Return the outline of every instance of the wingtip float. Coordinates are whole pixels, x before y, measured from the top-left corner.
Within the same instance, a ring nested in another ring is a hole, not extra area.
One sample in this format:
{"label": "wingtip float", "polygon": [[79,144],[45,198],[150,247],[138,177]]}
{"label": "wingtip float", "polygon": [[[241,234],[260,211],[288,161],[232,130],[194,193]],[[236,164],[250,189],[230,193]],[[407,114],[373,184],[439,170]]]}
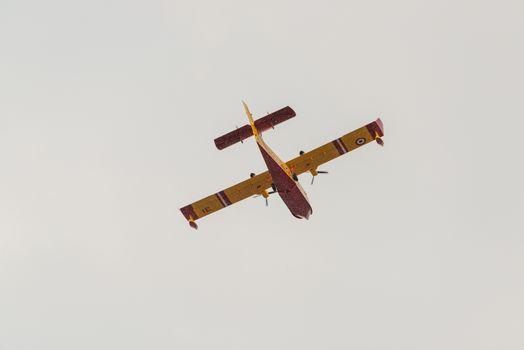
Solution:
{"label": "wingtip float", "polygon": [[[267,166],[268,170],[257,175],[251,172],[249,178],[235,185],[213,194],[193,203],[180,208],[182,213],[192,228],[197,229],[196,220],[247,198],[255,196],[262,196],[266,201],[270,194],[278,193],[290,211],[292,215],[300,219],[308,219],[312,211],[307,195],[299,182],[298,175],[308,172],[312,175],[312,183],[317,174],[327,174],[327,171],[318,170],[319,166],[342,155],[373,141],[383,147],[384,126],[380,118],[339,138],[325,144],[309,152],[300,151],[299,156],[287,162],[283,162],[269,146],[262,140],[262,133],[287,120],[296,116],[294,110],[288,106],[254,121],[248,105],[243,101],[241,102],[250,123],[221,136],[214,140],[216,147],[221,150],[250,137],[254,135],[258,147]],[[268,188],[273,190],[268,192]]]}

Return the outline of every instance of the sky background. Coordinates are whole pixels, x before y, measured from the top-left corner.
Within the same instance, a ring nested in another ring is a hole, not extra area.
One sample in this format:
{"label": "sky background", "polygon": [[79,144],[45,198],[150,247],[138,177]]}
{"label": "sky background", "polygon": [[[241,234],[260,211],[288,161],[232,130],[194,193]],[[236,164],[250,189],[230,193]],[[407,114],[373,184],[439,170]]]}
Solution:
{"label": "sky background", "polygon": [[[519,135],[524,125],[524,3],[520,1],[202,1],[56,1],[0,0],[0,349],[17,349],[524,349],[524,185],[523,145]],[[268,209],[261,198],[250,199],[199,221],[200,229],[194,232],[177,209],[266,169],[253,139],[219,152],[212,139],[246,123],[240,100],[245,98],[256,117],[289,105],[297,112],[297,117],[264,134],[266,142],[284,159],[290,159],[381,117],[385,125],[384,149],[373,143],[321,167],[331,174],[318,177],[312,187],[308,173],[300,177],[315,210],[309,221],[294,219],[278,197],[271,197]]]}

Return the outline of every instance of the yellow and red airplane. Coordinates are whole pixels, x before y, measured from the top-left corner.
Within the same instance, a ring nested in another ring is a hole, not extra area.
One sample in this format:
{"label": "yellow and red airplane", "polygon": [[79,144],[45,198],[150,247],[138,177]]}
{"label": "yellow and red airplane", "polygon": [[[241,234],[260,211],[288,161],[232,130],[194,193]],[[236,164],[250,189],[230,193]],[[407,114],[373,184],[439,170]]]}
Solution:
{"label": "yellow and red airplane", "polygon": [[211,195],[179,209],[188,221],[190,226],[197,229],[196,220],[229,206],[249,197],[260,195],[266,199],[266,206],[268,196],[273,193],[278,193],[292,214],[299,219],[308,219],[313,212],[307,196],[298,180],[298,175],[309,171],[313,175],[312,182],[318,174],[328,172],[316,170],[319,166],[335,158],[370,142],[375,141],[382,146],[383,142],[381,138],[384,134],[383,124],[380,118],[335,140],[308,152],[301,151],[299,156],[287,162],[283,162],[262,139],[261,133],[295,116],[294,110],[288,106],[256,120],[255,121],[246,103],[242,101],[243,106],[249,120],[249,123],[214,140],[216,147],[220,150],[254,136],[268,170],[258,175],[251,173],[249,179]]}

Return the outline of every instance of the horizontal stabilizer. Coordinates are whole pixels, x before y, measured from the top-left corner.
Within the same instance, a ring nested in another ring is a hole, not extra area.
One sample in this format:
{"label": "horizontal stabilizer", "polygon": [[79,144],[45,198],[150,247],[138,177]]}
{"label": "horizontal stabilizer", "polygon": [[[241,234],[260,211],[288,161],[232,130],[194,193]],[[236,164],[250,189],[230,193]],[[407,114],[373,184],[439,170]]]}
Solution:
{"label": "horizontal stabilizer", "polygon": [[[297,115],[291,107],[287,106],[277,111],[255,120],[254,124],[258,132],[261,133]],[[221,150],[246,139],[254,135],[250,125],[244,125],[214,140],[216,147]]]}

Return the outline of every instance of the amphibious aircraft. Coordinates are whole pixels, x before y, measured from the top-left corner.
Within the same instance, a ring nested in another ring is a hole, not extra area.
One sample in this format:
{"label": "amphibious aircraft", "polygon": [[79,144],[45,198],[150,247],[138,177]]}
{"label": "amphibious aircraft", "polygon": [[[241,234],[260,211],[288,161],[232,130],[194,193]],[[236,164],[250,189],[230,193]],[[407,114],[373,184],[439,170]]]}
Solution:
{"label": "amphibious aircraft", "polygon": [[341,137],[311,151],[307,152],[300,151],[299,156],[287,162],[283,162],[263,140],[261,134],[276,125],[296,116],[295,111],[288,106],[256,120],[255,121],[246,103],[242,101],[249,123],[226,134],[214,140],[216,147],[220,150],[254,136],[268,170],[257,175],[252,172],[248,179],[181,208],[181,212],[188,221],[191,227],[197,229],[196,220],[252,196],[262,196],[267,201],[269,194],[278,193],[294,217],[308,219],[313,212],[307,196],[298,179],[298,175],[309,171],[313,177],[312,183],[316,175],[328,172],[318,170],[319,166],[339,156],[354,150],[370,142],[375,141],[383,147],[384,128],[380,118]]}

